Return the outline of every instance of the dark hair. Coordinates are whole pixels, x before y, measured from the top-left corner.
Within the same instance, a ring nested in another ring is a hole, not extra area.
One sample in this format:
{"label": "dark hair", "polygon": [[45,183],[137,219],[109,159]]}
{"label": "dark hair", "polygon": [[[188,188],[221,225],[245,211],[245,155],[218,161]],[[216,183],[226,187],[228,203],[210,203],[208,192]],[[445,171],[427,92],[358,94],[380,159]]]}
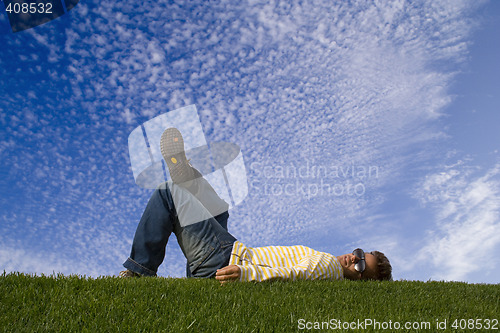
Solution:
{"label": "dark hair", "polygon": [[371,254],[376,258],[377,262],[377,270],[375,279],[378,280],[387,280],[392,281],[392,267],[388,259],[385,255],[384,253],[377,251],[372,251]]}

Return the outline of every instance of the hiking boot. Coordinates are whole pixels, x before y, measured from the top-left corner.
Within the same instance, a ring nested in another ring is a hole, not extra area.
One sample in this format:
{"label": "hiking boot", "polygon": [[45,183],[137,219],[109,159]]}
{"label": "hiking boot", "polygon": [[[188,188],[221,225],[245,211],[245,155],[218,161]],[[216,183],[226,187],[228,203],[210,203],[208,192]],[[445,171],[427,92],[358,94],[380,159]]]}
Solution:
{"label": "hiking boot", "polygon": [[201,174],[190,165],[186,157],[184,149],[184,142],[181,133],[175,128],[168,128],[162,134],[160,142],[160,147],[162,155],[166,163],[173,182],[177,184],[188,182],[201,176]]}
{"label": "hiking boot", "polygon": [[128,270],[124,270],[126,271],[122,271],[119,273],[119,277],[124,278],[136,277],[140,277],[141,275],[132,271]]}

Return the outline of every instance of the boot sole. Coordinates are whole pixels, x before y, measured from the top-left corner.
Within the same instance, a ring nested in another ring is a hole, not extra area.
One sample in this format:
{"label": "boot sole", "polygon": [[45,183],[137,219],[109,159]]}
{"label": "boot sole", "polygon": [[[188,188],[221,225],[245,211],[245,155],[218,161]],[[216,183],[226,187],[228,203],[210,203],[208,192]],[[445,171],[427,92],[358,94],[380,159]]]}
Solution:
{"label": "boot sole", "polygon": [[160,147],[161,153],[167,165],[169,172],[174,183],[182,183],[194,179],[195,177],[192,167],[189,164],[185,155],[183,138],[180,132],[175,128],[168,128],[162,134],[160,142]]}

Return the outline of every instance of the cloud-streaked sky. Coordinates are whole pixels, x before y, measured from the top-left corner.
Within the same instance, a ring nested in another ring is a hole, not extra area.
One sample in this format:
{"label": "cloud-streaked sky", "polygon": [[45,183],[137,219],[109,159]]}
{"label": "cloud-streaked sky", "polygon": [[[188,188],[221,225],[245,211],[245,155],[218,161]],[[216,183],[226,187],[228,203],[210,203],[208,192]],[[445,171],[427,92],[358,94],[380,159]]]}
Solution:
{"label": "cloud-streaked sky", "polygon": [[[135,185],[128,153],[128,136],[135,128],[161,114],[192,104],[196,105],[207,142],[229,141],[240,146],[247,171],[249,193],[245,200],[230,211],[229,231],[249,246],[301,244],[339,256],[358,247],[385,252],[393,264],[395,279],[442,280],[499,283],[500,261],[494,254],[500,251],[500,109],[500,39],[500,3],[496,1],[358,1],[351,3],[320,0],[276,2],[260,1],[81,1],[73,10],[52,22],[12,34],[5,12],[0,14],[0,93],[0,270],[39,273],[57,272],[95,276],[117,274],[129,254],[135,228],[152,191]],[[173,236],[158,275],[179,277],[184,275],[185,262]]]}

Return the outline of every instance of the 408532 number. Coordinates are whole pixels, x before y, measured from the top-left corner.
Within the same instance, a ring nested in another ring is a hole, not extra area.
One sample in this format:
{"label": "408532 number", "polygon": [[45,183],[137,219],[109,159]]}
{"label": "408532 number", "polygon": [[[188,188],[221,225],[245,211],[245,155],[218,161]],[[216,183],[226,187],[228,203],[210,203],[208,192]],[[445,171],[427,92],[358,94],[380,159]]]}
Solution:
{"label": "408532 number", "polygon": [[9,13],[20,14],[20,13],[27,14],[36,14],[34,13],[43,14],[52,14],[52,3],[21,3],[23,4],[17,3],[9,3],[7,7],[6,6],[6,11]]}
{"label": "408532 number", "polygon": [[499,323],[498,319],[455,319],[452,324],[451,327],[457,330],[459,329],[462,330],[468,329],[473,330],[499,330]]}

